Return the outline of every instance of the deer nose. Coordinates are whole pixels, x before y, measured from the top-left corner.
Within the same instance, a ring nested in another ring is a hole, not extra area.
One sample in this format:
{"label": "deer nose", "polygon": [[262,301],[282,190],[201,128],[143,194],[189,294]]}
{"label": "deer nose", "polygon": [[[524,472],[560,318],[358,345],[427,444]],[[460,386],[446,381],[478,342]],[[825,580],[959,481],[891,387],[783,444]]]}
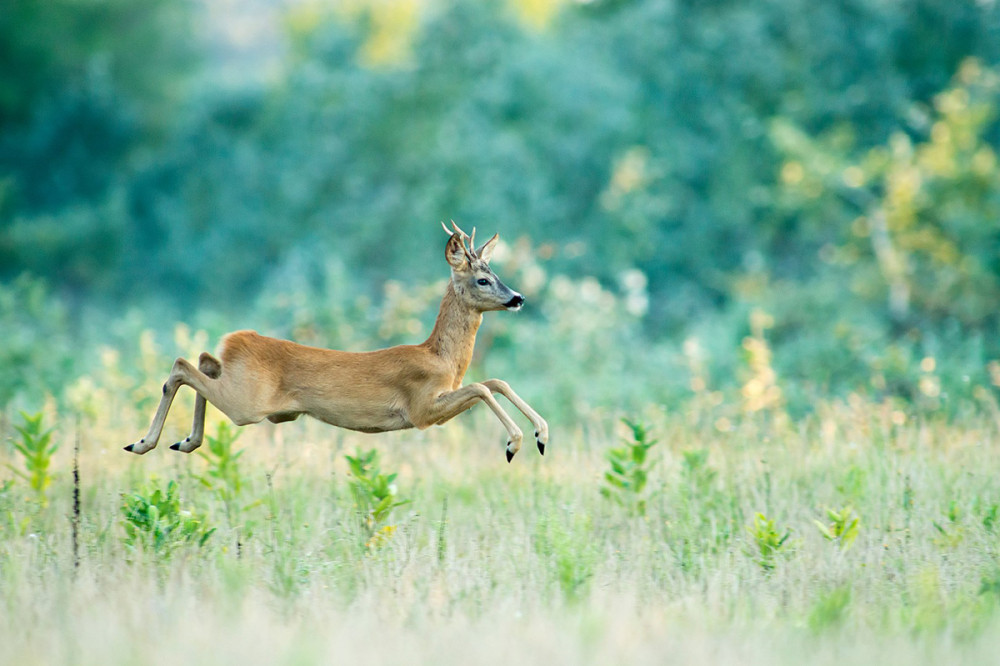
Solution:
{"label": "deer nose", "polygon": [[524,302],[524,298],[519,294],[515,294],[509,301],[504,304],[504,308],[505,307],[509,309],[516,309],[521,307]]}

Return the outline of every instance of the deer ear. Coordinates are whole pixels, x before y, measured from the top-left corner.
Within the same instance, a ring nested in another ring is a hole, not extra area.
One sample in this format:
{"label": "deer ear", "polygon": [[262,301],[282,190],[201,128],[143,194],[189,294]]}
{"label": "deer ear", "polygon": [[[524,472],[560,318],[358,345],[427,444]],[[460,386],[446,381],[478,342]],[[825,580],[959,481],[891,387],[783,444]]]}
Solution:
{"label": "deer ear", "polygon": [[476,256],[488,264],[491,259],[499,237],[497,233],[478,248],[475,252]]}
{"label": "deer ear", "polygon": [[447,244],[445,254],[448,263],[452,269],[458,271],[467,270],[470,268],[470,264],[467,251],[459,234],[455,233],[450,238]]}

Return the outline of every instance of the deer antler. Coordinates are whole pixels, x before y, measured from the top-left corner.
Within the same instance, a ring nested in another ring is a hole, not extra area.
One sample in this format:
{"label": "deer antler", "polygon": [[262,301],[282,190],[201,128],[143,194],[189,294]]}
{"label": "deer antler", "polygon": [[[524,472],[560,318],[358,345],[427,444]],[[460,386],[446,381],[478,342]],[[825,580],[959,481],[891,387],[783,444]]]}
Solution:
{"label": "deer antler", "polygon": [[[474,250],[477,257],[484,260],[489,263],[491,257],[493,252],[490,248],[487,252],[487,247],[496,242],[499,237],[498,233],[493,236],[479,247]],[[484,256],[484,251],[487,254]]]}
{"label": "deer antler", "polygon": [[441,225],[449,236],[457,234],[462,242],[463,249],[470,262],[477,258],[474,249],[475,228],[474,227],[471,239],[469,235],[456,225],[453,219],[451,222],[454,231],[450,231],[442,220]]}

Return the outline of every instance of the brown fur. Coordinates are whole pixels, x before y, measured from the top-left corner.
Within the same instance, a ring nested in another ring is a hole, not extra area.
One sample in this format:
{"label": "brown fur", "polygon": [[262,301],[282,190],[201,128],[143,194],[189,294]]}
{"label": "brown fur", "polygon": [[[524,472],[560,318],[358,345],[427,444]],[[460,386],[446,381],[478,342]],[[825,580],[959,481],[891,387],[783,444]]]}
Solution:
{"label": "brown fur", "polygon": [[480,400],[490,407],[509,432],[508,459],[521,447],[522,432],[492,396],[494,392],[505,396],[534,424],[540,452],[549,438],[547,423],[500,379],[461,386],[472,357],[476,335],[485,311],[519,307],[524,299],[501,283],[487,266],[497,235],[477,250],[465,246],[466,235],[456,227],[444,252],[452,272],[432,333],[425,342],[360,353],[323,349],[259,335],[253,331],[239,331],[223,336],[217,358],[203,352],[197,368],[178,358],[164,388],[164,394],[147,436],[125,449],[142,454],[156,446],[172,399],[181,385],[189,385],[198,393],[192,435],[171,447],[188,453],[198,447],[203,440],[205,401],[211,402],[240,426],[267,420],[280,424],[306,414],[335,426],[371,433],[442,424]]}

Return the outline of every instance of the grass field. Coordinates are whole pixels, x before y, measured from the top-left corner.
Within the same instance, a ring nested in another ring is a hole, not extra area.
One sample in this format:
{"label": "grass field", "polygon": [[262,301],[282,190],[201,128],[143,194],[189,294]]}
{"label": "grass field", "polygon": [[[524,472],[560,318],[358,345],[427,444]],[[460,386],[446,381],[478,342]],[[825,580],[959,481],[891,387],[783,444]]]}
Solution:
{"label": "grass field", "polygon": [[[509,466],[504,459],[502,430],[485,410],[474,410],[442,428],[373,436],[348,433],[310,421],[244,428],[236,442],[213,414],[214,451],[186,456],[166,448],[184,429],[184,393],[160,447],[140,458],[122,452],[147,415],[133,408],[96,417],[47,411],[36,435],[53,426],[52,484],[14,474],[26,469],[23,455],[5,446],[0,499],[0,664],[465,664],[474,663],[575,664],[635,663],[836,664],[993,663],[1000,648],[1000,488],[996,418],[985,414],[950,423],[910,421],[891,409],[857,400],[823,406],[798,424],[751,414],[721,422],[709,410],[652,408],[637,416],[656,440],[646,461],[625,470],[626,478],[640,468],[649,480],[638,490],[608,484],[609,451],[636,440],[636,433],[612,417],[595,416],[586,423],[554,423],[552,442],[543,458],[527,444]],[[1,431],[5,439],[23,443],[23,417],[8,414]],[[79,443],[80,509],[73,512],[73,448]],[[358,475],[346,458],[373,449],[378,453]]]}

